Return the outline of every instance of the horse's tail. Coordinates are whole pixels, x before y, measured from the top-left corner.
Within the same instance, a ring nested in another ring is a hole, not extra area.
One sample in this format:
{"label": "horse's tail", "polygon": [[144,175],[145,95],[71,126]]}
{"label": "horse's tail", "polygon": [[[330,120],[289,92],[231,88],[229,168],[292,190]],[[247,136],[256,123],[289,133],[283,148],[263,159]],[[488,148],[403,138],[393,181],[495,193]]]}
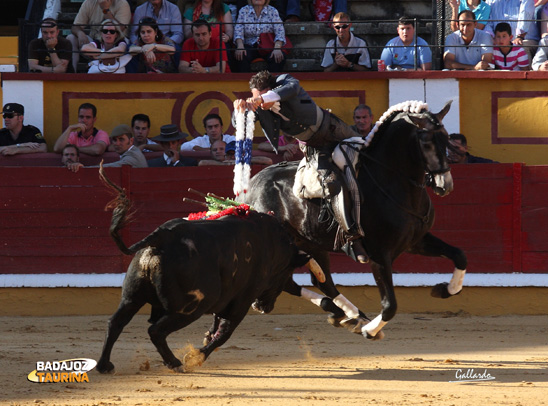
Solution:
{"label": "horse's tail", "polygon": [[120,234],[120,230],[124,228],[132,219],[134,212],[130,212],[132,205],[130,200],[127,196],[125,190],[111,181],[104,173],[103,162],[101,162],[99,170],[99,177],[106,187],[110,189],[113,194],[115,194],[115,198],[105,206],[105,211],[112,209],[113,211],[109,233],[122,253],[129,255],[134,254],[139,249],[134,249],[135,245],[130,248],[127,247]]}

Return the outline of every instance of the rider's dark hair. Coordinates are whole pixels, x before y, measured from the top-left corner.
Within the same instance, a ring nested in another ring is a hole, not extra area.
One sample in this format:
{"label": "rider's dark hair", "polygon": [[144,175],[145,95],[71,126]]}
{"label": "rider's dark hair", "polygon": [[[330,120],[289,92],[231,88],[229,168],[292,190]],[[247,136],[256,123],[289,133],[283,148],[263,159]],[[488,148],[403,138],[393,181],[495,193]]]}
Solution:
{"label": "rider's dark hair", "polygon": [[253,76],[252,77],[249,83],[250,89],[256,89],[260,91],[264,90],[268,88],[273,89],[276,84],[276,79],[272,76],[270,72],[265,70],[258,73]]}

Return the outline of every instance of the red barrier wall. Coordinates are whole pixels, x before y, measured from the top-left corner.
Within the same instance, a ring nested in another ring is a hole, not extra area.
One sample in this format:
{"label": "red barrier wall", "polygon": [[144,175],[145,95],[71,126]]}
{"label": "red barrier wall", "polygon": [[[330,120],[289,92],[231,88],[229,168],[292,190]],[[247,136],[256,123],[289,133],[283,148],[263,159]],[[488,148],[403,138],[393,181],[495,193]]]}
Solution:
{"label": "red barrier wall", "polygon": [[[111,213],[103,210],[111,197],[98,178],[97,169],[84,169],[75,174],[63,168],[29,167],[0,167],[0,274],[97,273],[124,273],[130,259],[120,254],[108,234]],[[449,243],[463,248],[468,256],[470,271],[477,273],[548,273],[548,206],[548,166],[527,166],[519,164],[456,165],[452,170],[456,190],[446,198],[433,197],[436,210],[435,234]],[[181,202],[184,196],[198,198],[186,191],[191,188],[224,196],[232,196],[232,167],[161,168],[133,169],[129,167],[106,169],[107,176],[128,190],[137,210],[135,220],[124,232],[125,242],[132,243],[143,237],[167,219],[202,210],[199,206]],[[428,273],[448,270],[447,260],[404,255],[395,262],[395,270],[401,273]],[[368,271],[340,254],[333,254],[333,271],[341,273]],[[254,167],[255,172],[262,168]]]}

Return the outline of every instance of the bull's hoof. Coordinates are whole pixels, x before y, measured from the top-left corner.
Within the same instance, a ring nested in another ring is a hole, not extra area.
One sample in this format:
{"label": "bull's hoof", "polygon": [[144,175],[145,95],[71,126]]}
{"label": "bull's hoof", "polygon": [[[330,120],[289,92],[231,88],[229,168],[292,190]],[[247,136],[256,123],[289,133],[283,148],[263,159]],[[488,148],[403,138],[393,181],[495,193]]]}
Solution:
{"label": "bull's hoof", "polygon": [[342,321],[345,319],[345,316],[338,317],[331,313],[327,318],[328,323],[337,328],[342,327],[341,322]]}
{"label": "bull's hoof", "polygon": [[364,336],[368,339],[374,341],[380,340],[384,339],[385,335],[383,331],[381,330],[374,336],[373,336],[366,332],[364,332]]}
{"label": "bull's hoof", "polygon": [[437,298],[445,299],[459,294],[462,290],[457,293],[453,295],[450,294],[448,290],[448,284],[449,283],[446,282],[435,285],[432,289],[431,292],[431,296]]}
{"label": "bull's hoof", "polygon": [[172,369],[173,372],[178,373],[184,373],[186,372],[184,367],[181,364],[181,366],[173,368]]}
{"label": "bull's hoof", "polygon": [[110,361],[106,362],[103,362],[99,361],[96,367],[96,369],[99,373],[104,374],[110,373],[114,373],[114,366]]}
{"label": "bull's hoof", "polygon": [[362,335],[362,329],[369,321],[363,318],[359,317],[354,319],[348,318],[345,319],[340,322],[341,325],[353,333]]}
{"label": "bull's hoof", "polygon": [[[164,365],[168,367],[170,369],[176,372],[178,372],[179,367],[180,368],[184,368],[181,366],[183,366],[182,362],[179,359],[175,358],[170,362],[164,362]],[[184,372],[184,369],[183,371],[180,372]]]}

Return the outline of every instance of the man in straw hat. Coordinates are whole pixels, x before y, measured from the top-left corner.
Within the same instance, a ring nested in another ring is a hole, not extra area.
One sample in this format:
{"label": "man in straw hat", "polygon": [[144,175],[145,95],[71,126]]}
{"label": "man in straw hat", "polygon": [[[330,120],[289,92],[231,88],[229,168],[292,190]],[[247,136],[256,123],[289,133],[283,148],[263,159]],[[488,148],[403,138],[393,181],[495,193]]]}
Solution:
{"label": "man in straw hat", "polygon": [[[137,168],[149,167],[146,160],[141,150],[133,145],[133,135],[130,125],[122,124],[114,128],[109,136],[110,137],[110,141],[113,146],[114,151],[120,155],[120,160],[115,162],[104,164],[103,167],[120,167],[124,165],[128,165]],[[84,165],[79,162],[67,163],[67,168],[76,173]]]}
{"label": "man in straw hat", "polygon": [[197,166],[197,161],[194,159],[180,156],[181,145],[188,135],[179,131],[176,125],[171,124],[162,126],[160,135],[150,138],[161,145],[164,151],[164,155],[154,159],[151,159],[148,163],[150,167],[170,167],[193,166]]}

